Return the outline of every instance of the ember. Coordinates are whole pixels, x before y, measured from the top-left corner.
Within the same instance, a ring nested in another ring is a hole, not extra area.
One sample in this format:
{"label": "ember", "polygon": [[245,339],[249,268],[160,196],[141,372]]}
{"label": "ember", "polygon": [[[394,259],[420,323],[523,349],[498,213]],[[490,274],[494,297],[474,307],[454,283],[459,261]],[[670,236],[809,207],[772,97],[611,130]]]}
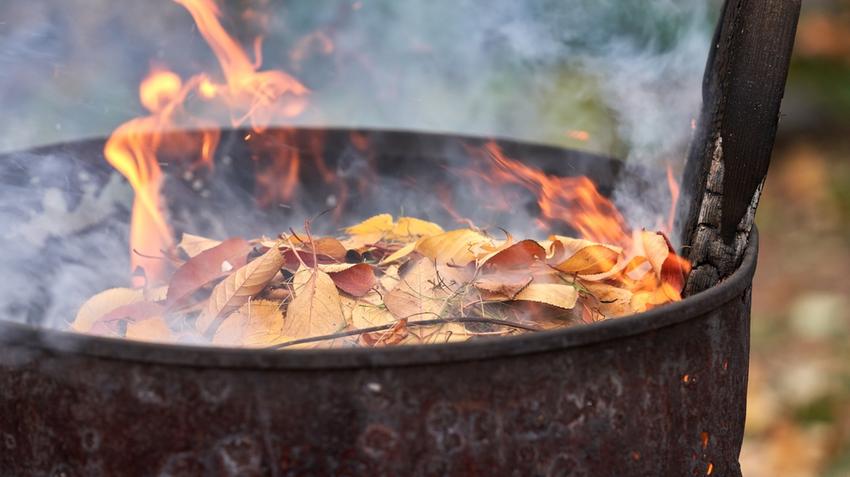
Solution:
{"label": "ember", "polygon": [[[233,126],[248,124],[252,131],[244,136],[256,164],[257,202],[260,207],[291,200],[299,183],[301,152],[288,146],[287,130],[267,130],[272,119],[299,116],[308,106],[309,89],[283,71],[261,71],[260,36],[254,40],[254,60],[222,27],[217,6],[210,0],[174,0],[188,10],[218,60],[224,77],[221,83],[205,72],[184,81],[173,72],[157,69],[141,83],[140,98],[151,115],[132,120],[117,129],[105,146],[105,158],[133,185],[135,196],[131,223],[130,246],[135,288],[113,289],[94,296],[81,309],[72,326],[75,331],[155,341],[202,342],[235,346],[370,346],[464,341],[479,336],[504,335],[591,322],[644,311],[679,299],[690,264],[677,256],[664,233],[629,229],[622,215],[589,178],[553,176],[504,154],[494,141],[481,148],[468,147],[471,165],[457,171],[487,204],[507,213],[515,204],[508,193],[493,201],[493,192],[516,187],[537,196],[539,229],[547,231],[562,223],[579,232],[581,239],[551,234],[544,240],[517,240],[509,233],[501,240],[453,211],[451,192],[444,193],[444,207],[468,228],[445,232],[440,225],[411,217],[394,218],[383,213],[346,229],[345,237],[313,237],[309,221],[303,231],[251,239],[233,238],[222,241],[186,234],[176,246],[163,204],[161,158],[166,155],[190,177],[211,172],[221,132],[192,109],[189,98],[204,103],[205,109],[225,109]],[[321,163],[317,165],[325,183],[338,185],[332,204],[336,220],[346,200],[348,185]],[[293,56],[301,59],[316,41],[323,51],[333,51],[331,39],[318,34],[296,46]],[[668,170],[674,204],[678,187]],[[364,151],[370,144],[354,140]]]}

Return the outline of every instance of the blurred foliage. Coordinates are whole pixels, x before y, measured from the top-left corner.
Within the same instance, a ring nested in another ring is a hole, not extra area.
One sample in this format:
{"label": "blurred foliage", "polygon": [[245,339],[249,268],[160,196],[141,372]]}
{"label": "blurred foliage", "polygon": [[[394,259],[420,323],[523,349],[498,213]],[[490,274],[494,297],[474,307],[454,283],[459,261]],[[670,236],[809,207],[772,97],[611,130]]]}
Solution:
{"label": "blurred foliage", "polygon": [[759,264],[753,294],[752,352],[747,427],[742,456],[743,474],[749,477],[776,476],[804,477],[813,476],[842,477],[850,475],[850,280],[846,279],[850,261],[850,91],[850,0],[821,0],[804,3],[774,157],[757,218],[761,241]]}

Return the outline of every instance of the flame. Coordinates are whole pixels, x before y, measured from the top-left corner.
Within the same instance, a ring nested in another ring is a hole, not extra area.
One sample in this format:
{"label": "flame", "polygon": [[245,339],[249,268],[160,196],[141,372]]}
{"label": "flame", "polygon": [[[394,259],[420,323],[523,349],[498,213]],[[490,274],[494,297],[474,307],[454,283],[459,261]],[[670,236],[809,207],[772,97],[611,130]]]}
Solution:
{"label": "flame", "polygon": [[[199,153],[198,164],[212,165],[213,154],[218,142],[218,132],[214,129],[203,129],[204,122],[190,118],[184,118],[181,106],[190,90],[194,87],[194,82],[184,85],[179,76],[167,70],[155,70],[140,84],[140,101],[151,115],[134,119],[120,126],[111,136],[105,145],[104,154],[107,161],[128,179],[135,193],[131,219],[130,245],[132,270],[142,267],[148,280],[161,279],[164,269],[164,261],[156,257],[173,244],[172,232],[163,215],[160,194],[163,176],[159,161],[159,154],[164,148],[174,152],[176,156],[191,157],[192,150]],[[177,122],[202,129],[199,133],[183,132],[166,132],[176,127]]]}
{"label": "flame", "polygon": [[631,242],[631,235],[627,230],[624,219],[614,204],[600,193],[593,182],[588,177],[564,177],[551,175],[518,161],[507,158],[495,142],[491,142],[485,145],[485,150],[492,162],[493,166],[486,176],[488,181],[494,186],[505,184],[514,184],[525,188],[537,196],[537,202],[543,218],[565,222],[573,227],[586,239],[609,244],[626,245]]}
{"label": "flame", "polygon": [[279,115],[285,117],[293,117],[302,113],[306,107],[309,90],[297,80],[284,72],[276,70],[266,71],[257,71],[263,61],[260,52],[261,38],[257,39],[254,44],[256,61],[251,61],[244,49],[225,31],[219,20],[220,12],[213,0],[173,0],[188,10],[196,23],[201,34],[213,51],[219,63],[225,78],[226,84],[216,84],[209,80],[204,85],[202,96],[209,98],[220,97],[231,108],[231,123],[235,128],[248,121],[255,132],[263,132],[269,123]]}
{"label": "flame", "polygon": [[[254,61],[226,31],[219,20],[220,12],[213,0],[173,0],[188,10],[217,59],[225,82],[216,82],[209,74],[201,73],[184,82],[176,73],[163,69],[155,69],[140,84],[140,102],[151,114],[128,121],[113,132],[104,149],[106,160],[129,181],[135,192],[130,229],[131,266],[134,271],[141,266],[148,282],[162,281],[168,264],[162,258],[163,252],[173,246],[173,236],[164,212],[161,194],[164,179],[160,164],[164,157],[175,157],[189,172],[199,167],[212,167],[219,138],[219,128],[186,112],[184,106],[191,92],[204,101],[219,101],[227,107],[234,128],[248,122],[255,134],[262,134],[272,120],[297,116],[306,109],[309,90],[296,79],[282,71],[260,71],[262,38],[258,36],[253,43]],[[291,198],[298,180],[299,162],[298,153],[273,140],[257,141],[262,147],[261,154],[273,160],[268,174],[263,174],[258,182],[265,191],[278,191],[280,197]],[[327,180],[334,180],[329,172]],[[133,279],[139,285],[142,279]]]}

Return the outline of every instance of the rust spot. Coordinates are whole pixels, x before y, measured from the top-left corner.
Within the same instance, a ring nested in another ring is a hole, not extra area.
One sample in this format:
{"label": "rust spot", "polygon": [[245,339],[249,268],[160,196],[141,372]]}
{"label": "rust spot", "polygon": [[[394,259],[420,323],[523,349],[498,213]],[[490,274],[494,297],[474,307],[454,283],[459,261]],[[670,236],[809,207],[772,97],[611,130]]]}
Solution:
{"label": "rust spot", "polygon": [[685,383],[689,383],[691,379],[689,374],[684,374],[682,377],[682,382]]}
{"label": "rust spot", "polygon": [[729,366],[728,360],[724,360],[722,364],[722,367],[725,372],[728,368],[728,364]]}
{"label": "rust spot", "polygon": [[707,475],[711,475],[713,471],[714,465],[713,467],[713,463],[708,463],[706,474]]}
{"label": "rust spot", "polygon": [[700,438],[701,436],[701,440],[702,448],[706,449],[708,445],[710,437],[708,433],[706,432],[702,432]]}
{"label": "rust spot", "polygon": [[632,451],[631,453],[631,457],[634,461],[638,461],[641,459],[641,455],[640,452],[636,451]]}

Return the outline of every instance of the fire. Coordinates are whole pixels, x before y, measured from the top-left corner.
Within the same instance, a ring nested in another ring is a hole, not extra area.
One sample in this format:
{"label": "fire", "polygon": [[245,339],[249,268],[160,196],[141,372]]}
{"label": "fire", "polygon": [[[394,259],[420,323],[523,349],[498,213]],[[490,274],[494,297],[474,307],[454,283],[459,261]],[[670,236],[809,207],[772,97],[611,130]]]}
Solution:
{"label": "fire", "polygon": [[[256,201],[262,207],[290,201],[296,196],[304,157],[309,157],[324,183],[335,186],[335,195],[327,200],[337,219],[348,197],[364,192],[369,183],[369,174],[356,186],[346,183],[324,161],[324,141],[321,134],[313,134],[308,147],[289,147],[298,132],[284,128],[268,130],[270,124],[302,114],[308,105],[309,89],[291,75],[279,70],[262,70],[262,36],[252,41],[253,56],[223,28],[220,12],[213,0],[173,0],[189,12],[217,59],[221,75],[203,72],[184,80],[175,73],[159,67],[140,83],[140,102],[150,113],[121,125],[110,137],[104,151],[107,161],[128,179],[135,192],[131,223],[130,241],[132,269],[144,269],[144,277],[135,284],[167,283],[168,262],[164,259],[175,247],[161,193],[165,178],[160,164],[168,164],[170,176],[180,177],[179,172],[194,172],[200,168],[211,169],[220,134],[218,126],[191,114],[192,106],[201,101],[225,110],[232,127],[250,126],[242,138],[248,145],[256,172]],[[471,156],[486,167],[460,171],[476,180],[470,181],[487,199],[483,206],[508,211],[517,203],[506,189],[525,190],[537,197],[540,227],[547,230],[554,224],[570,224],[584,240],[607,245],[588,249],[584,258],[599,263],[610,262],[611,246],[625,252],[624,261],[612,272],[627,282],[632,271],[649,268],[646,262],[633,264],[631,258],[653,256],[652,268],[659,273],[630,284],[638,302],[648,307],[678,298],[687,262],[676,255],[662,234],[630,230],[616,206],[602,194],[588,177],[558,177],[506,156],[494,141],[477,151],[470,150]],[[311,51],[330,55],[335,46],[324,33],[312,33],[299,42],[289,56],[296,68]],[[437,196],[445,197],[446,209],[458,221],[473,225],[452,208],[450,191],[435,187]],[[352,134],[351,144],[362,153],[370,157],[368,137]],[[680,190],[672,174],[668,169],[668,181],[674,204]],[[591,136],[585,131],[568,131],[568,137],[586,142]],[[673,212],[666,218],[667,232],[672,228]]]}
{"label": "fire", "polygon": [[[107,143],[104,152],[107,161],[128,179],[135,192],[130,231],[131,265],[133,270],[144,269],[146,281],[155,282],[164,280],[165,264],[162,253],[173,246],[172,232],[165,217],[160,196],[164,178],[160,164],[163,154],[179,158],[181,166],[191,170],[202,166],[211,167],[219,139],[218,128],[186,112],[184,107],[189,94],[194,92],[204,101],[220,101],[229,111],[231,124],[236,127],[248,122],[255,134],[262,134],[274,119],[295,117],[306,109],[309,90],[295,78],[281,71],[259,71],[262,61],[261,51],[262,37],[254,41],[254,62],[246,52],[225,30],[219,20],[220,12],[213,0],[173,0],[188,10],[218,60],[225,81],[221,84],[205,73],[198,74],[185,82],[174,72],[156,69],[140,84],[140,102],[151,114],[127,122],[114,131]],[[262,189],[260,201],[270,202],[279,198],[291,198],[298,178],[299,164],[298,152],[279,146],[286,141],[276,136],[277,141],[262,141],[258,156],[271,157],[272,163],[260,181]],[[199,129],[198,133],[180,131]]]}
{"label": "fire", "polygon": [[490,182],[491,187],[499,187],[509,183],[525,188],[537,196],[542,217],[547,219],[561,221],[572,225],[585,239],[622,246],[630,243],[631,235],[627,230],[624,219],[614,204],[600,193],[593,182],[588,177],[565,177],[549,175],[540,170],[505,156],[499,146],[492,141],[484,147],[493,167],[480,177]]}
{"label": "fire", "polygon": [[197,25],[201,34],[213,51],[219,63],[226,80],[226,84],[216,84],[208,79],[204,83],[202,95],[211,99],[219,96],[230,108],[232,126],[237,127],[248,121],[255,132],[262,132],[276,116],[293,117],[302,113],[306,107],[309,90],[295,78],[281,71],[257,71],[262,63],[261,50],[261,37],[255,41],[255,61],[251,61],[245,51],[224,29],[219,20],[220,13],[215,3],[211,0],[173,0],[189,11]]}

